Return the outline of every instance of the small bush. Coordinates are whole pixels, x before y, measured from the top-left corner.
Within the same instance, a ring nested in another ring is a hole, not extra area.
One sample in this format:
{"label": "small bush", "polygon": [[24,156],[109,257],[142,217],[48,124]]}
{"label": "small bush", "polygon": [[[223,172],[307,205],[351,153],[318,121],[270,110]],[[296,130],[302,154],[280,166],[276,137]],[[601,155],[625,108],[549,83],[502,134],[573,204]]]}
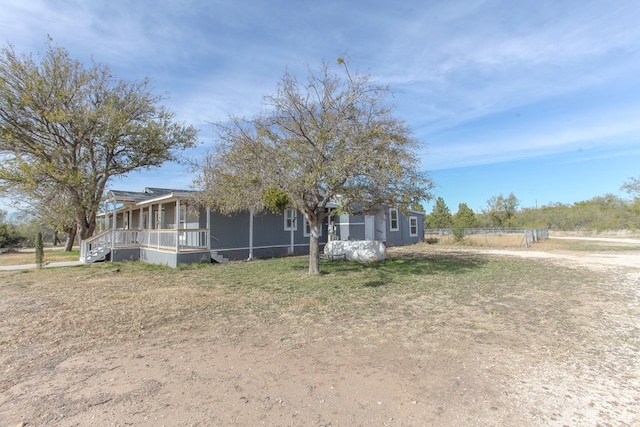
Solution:
{"label": "small bush", "polygon": [[463,226],[457,225],[453,227],[452,228],[452,232],[454,236],[456,242],[461,242],[464,238],[465,234],[465,227]]}

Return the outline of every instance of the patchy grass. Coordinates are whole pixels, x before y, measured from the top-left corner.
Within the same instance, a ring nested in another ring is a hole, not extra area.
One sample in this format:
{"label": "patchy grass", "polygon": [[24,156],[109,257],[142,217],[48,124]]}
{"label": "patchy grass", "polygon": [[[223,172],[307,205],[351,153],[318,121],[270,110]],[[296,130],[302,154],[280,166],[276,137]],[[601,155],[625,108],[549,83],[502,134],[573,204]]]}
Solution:
{"label": "patchy grass", "polygon": [[[34,251],[23,251],[4,253],[0,254],[0,266],[14,265],[33,264],[35,263],[35,255]],[[44,257],[44,262],[47,263],[52,262],[75,261],[79,260],[79,250],[75,250],[67,252],[57,249],[49,248],[45,248]]]}
{"label": "patchy grass", "polygon": [[167,334],[223,325],[231,329],[262,327],[274,322],[291,322],[302,328],[320,326],[346,328],[363,339],[386,331],[388,325],[395,325],[409,345],[421,328],[447,324],[448,334],[494,334],[499,331],[517,336],[519,328],[527,328],[544,343],[552,325],[554,331],[572,329],[571,303],[583,293],[595,293],[589,285],[597,282],[599,276],[526,260],[480,256],[469,252],[423,250],[419,245],[410,253],[401,253],[380,264],[360,264],[340,261],[322,264],[323,274],[315,278],[306,275],[307,257],[297,257],[218,264],[198,264],[177,269],[135,262],[93,264],[84,267],[0,272],[0,361],[5,377],[0,386],[2,391],[16,382],[19,375],[41,368],[56,355],[66,355],[104,344],[134,340],[149,334]]}
{"label": "patchy grass", "polygon": [[[640,273],[634,266],[613,266],[595,270],[563,260],[595,255],[584,251],[570,252],[574,241],[548,241],[528,250],[546,258],[524,259],[519,252],[421,244],[389,250],[390,259],[380,264],[362,264],[339,261],[321,264],[321,276],[308,277],[306,256],[219,264],[182,265],[177,269],[135,262],[109,263],[46,270],[0,271],[0,398],[4,398],[0,416],[8,414],[18,423],[42,425],[65,421],[69,425],[84,425],[103,416],[117,423],[195,423],[185,415],[201,412],[202,424],[238,424],[283,423],[282,414],[295,410],[293,424],[318,424],[318,401],[328,395],[337,424],[352,425],[357,408],[372,415],[369,424],[393,418],[410,424],[637,425],[637,378],[640,342],[637,287]],[[375,399],[358,399],[355,407],[344,397],[354,390],[370,390]],[[207,417],[212,404],[229,422]],[[278,410],[268,402],[277,395]]]}

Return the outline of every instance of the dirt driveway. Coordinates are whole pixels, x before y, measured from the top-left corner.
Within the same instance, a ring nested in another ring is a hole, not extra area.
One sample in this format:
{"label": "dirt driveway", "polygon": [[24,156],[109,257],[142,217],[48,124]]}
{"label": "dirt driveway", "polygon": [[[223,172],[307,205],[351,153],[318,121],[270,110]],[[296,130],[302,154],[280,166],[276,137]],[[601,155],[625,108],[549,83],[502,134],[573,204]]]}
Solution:
{"label": "dirt driveway", "polygon": [[[79,352],[58,354],[36,370],[29,371],[0,390],[0,425],[29,425],[85,426],[90,425],[207,426],[211,425],[390,426],[543,426],[640,425],[640,251],[627,251],[504,250],[466,249],[440,249],[446,257],[446,251],[472,253],[482,257],[510,257],[529,258],[543,269],[546,261],[586,274],[585,284],[560,292],[561,282],[529,289],[527,278],[504,286],[498,300],[481,299],[460,304],[453,293],[411,294],[396,302],[394,294],[383,296],[397,306],[392,315],[381,316],[373,310],[365,316],[351,317],[349,312],[327,318],[288,312],[275,319],[243,323],[242,319],[220,316],[196,329],[171,333],[151,333],[134,340],[102,345]],[[411,248],[390,249],[391,256],[405,256]]]}

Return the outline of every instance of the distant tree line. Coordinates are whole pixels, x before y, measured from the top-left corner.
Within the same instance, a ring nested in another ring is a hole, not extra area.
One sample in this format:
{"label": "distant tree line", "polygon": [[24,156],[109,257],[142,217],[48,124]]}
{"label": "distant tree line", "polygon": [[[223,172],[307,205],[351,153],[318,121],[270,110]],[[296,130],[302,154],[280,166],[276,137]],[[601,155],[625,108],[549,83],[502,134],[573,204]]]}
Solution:
{"label": "distant tree line", "polygon": [[34,247],[36,237],[40,232],[45,243],[54,244],[63,244],[60,240],[63,236],[47,225],[44,224],[35,217],[28,215],[13,215],[10,217],[6,211],[0,209],[0,248],[4,249],[9,248]]}
{"label": "distant tree line", "polygon": [[461,203],[456,214],[452,215],[443,198],[438,198],[430,214],[425,216],[425,228],[439,228],[508,227],[531,228],[547,227],[553,230],[592,230],[599,231],[619,229],[640,230],[640,179],[632,178],[621,187],[632,196],[628,199],[611,194],[607,194],[571,204],[553,203],[539,207],[519,208],[520,202],[513,192],[506,196],[500,194],[489,199],[486,206],[481,212],[475,213],[465,203]]}

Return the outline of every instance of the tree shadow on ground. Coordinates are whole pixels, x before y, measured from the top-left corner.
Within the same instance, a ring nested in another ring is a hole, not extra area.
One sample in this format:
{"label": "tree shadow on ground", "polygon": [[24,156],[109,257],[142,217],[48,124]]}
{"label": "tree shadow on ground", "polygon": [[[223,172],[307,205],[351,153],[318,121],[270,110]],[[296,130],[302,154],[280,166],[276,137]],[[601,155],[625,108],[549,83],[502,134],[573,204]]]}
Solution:
{"label": "tree shadow on ground", "polygon": [[324,274],[345,275],[356,273],[363,273],[372,277],[364,283],[365,287],[375,288],[394,283],[395,279],[416,276],[451,275],[464,274],[475,269],[481,268],[486,265],[487,259],[479,255],[462,252],[448,252],[446,253],[429,253],[421,254],[411,253],[395,255],[382,262],[372,263],[361,263],[349,261],[336,261],[323,264],[322,269]]}

